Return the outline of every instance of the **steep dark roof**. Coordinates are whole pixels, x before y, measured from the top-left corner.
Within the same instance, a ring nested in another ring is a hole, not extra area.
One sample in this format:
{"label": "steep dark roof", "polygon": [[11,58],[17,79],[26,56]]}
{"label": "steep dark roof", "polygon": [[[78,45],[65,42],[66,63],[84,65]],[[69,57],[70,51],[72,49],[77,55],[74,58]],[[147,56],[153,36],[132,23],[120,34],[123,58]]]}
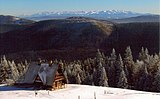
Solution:
{"label": "steep dark roof", "polygon": [[52,86],[52,84],[53,84],[57,69],[58,69],[58,65],[53,64],[52,66],[47,65],[49,64],[44,63],[40,65],[38,65],[38,64],[34,62],[30,64],[25,76],[24,83],[28,83],[29,84],[34,83],[35,80],[37,75],[39,75],[40,78],[44,85]]}
{"label": "steep dark roof", "polygon": [[30,83],[28,84],[33,83],[34,83],[34,81],[37,75],[40,68],[40,64],[39,66],[38,64],[34,62],[30,64],[27,71],[25,75],[25,77],[23,82],[26,83]]}

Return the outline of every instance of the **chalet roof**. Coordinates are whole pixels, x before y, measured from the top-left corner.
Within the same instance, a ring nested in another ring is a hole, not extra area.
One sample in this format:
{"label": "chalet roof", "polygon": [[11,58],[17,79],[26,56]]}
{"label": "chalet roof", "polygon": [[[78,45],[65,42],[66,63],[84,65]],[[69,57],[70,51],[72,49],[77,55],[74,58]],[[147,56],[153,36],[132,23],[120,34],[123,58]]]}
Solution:
{"label": "chalet roof", "polygon": [[40,64],[39,66],[38,64],[34,62],[30,64],[27,71],[25,75],[24,82],[25,83],[34,83],[34,81],[37,75],[40,68]]}
{"label": "chalet roof", "polygon": [[42,81],[44,85],[47,85],[52,86],[52,84],[53,84],[57,69],[58,69],[58,65],[54,65],[50,66],[47,64],[41,64],[40,70],[39,70],[38,74]]}
{"label": "chalet roof", "polygon": [[52,83],[53,85],[55,75],[58,68],[58,65],[52,64],[54,65],[50,66],[46,63],[44,63],[40,65],[38,65],[38,64],[34,62],[30,64],[26,74],[25,76],[24,83],[30,83],[28,84],[34,83],[35,80],[37,75],[39,75],[40,78],[44,85],[52,86]]}

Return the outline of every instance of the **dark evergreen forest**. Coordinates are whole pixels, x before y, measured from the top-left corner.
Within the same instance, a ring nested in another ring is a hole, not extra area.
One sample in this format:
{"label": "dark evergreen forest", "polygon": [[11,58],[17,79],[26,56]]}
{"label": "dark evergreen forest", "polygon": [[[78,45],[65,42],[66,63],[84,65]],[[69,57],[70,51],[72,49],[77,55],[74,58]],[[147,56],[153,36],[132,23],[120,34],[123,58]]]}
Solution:
{"label": "dark evergreen forest", "polygon": [[[150,55],[148,49],[142,47],[141,51],[139,53],[138,58],[134,58],[132,55],[132,51],[130,47],[127,47],[125,51],[124,56],[118,53],[117,54],[115,49],[112,50],[111,54],[107,56],[103,52],[98,49],[96,53],[95,54],[95,58],[88,58],[84,60],[77,60],[70,62],[64,60],[60,60],[54,59],[52,60],[54,64],[58,64],[62,69],[67,81],[67,83],[78,84],[92,85],[99,86],[105,86],[130,89],[145,91],[160,92],[160,54],[156,54]],[[7,57],[3,56],[2,58],[1,56],[0,67],[0,83],[7,83],[12,85],[14,83],[24,79],[24,75],[31,61],[30,60],[26,60],[21,62],[14,62],[14,60],[9,59],[8,61]],[[48,62],[51,60],[40,59],[44,62]]]}

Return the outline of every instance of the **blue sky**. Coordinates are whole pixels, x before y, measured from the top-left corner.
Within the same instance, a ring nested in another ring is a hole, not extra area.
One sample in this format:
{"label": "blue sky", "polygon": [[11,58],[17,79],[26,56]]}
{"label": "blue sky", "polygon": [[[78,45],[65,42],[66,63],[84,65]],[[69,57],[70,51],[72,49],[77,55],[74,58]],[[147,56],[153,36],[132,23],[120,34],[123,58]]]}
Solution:
{"label": "blue sky", "polygon": [[79,10],[77,11],[85,10],[83,11],[98,10],[124,10],[137,12],[148,13],[160,14],[160,0],[0,0],[0,14],[7,15],[14,15],[31,14],[46,11],[76,11]]}

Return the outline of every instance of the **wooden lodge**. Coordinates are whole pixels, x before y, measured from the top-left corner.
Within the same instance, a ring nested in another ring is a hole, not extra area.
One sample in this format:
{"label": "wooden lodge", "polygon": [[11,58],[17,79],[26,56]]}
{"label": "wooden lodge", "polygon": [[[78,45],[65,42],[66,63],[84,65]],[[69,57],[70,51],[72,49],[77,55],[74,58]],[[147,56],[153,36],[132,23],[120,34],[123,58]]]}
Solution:
{"label": "wooden lodge", "polygon": [[25,85],[32,85],[36,88],[41,89],[45,89],[54,90],[58,89],[65,88],[65,86],[66,82],[65,77],[62,71],[61,67],[55,64],[50,65],[47,63],[43,63],[39,64],[34,62],[30,64],[26,73],[25,76],[23,83]]}

